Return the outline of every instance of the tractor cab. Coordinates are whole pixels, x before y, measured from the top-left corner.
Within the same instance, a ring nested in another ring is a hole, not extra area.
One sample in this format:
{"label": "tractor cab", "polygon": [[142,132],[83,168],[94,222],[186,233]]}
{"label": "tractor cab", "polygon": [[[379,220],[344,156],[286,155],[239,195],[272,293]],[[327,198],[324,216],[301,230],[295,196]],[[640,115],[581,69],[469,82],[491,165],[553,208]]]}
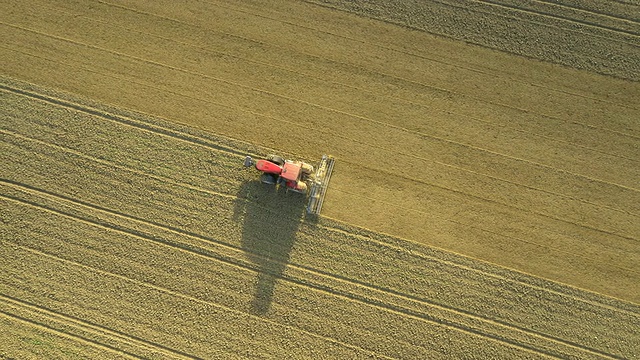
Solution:
{"label": "tractor cab", "polygon": [[303,181],[302,177],[303,173],[303,164],[299,162],[292,162],[288,161],[284,163],[280,177],[283,182],[288,189],[296,192],[303,193],[307,193],[307,184]]}
{"label": "tractor cab", "polygon": [[284,186],[289,190],[308,195],[307,213],[318,215],[321,210],[329,181],[331,177],[335,160],[333,157],[324,154],[315,171],[313,166],[305,162],[286,160],[279,156],[275,155],[268,155],[266,159],[254,161],[249,155],[244,158],[244,167],[254,167],[262,173],[260,180],[262,183],[279,186]]}
{"label": "tractor cab", "polygon": [[289,162],[285,162],[281,171],[280,176],[284,179],[288,181],[298,181],[300,176],[301,168],[301,164],[299,163]]}

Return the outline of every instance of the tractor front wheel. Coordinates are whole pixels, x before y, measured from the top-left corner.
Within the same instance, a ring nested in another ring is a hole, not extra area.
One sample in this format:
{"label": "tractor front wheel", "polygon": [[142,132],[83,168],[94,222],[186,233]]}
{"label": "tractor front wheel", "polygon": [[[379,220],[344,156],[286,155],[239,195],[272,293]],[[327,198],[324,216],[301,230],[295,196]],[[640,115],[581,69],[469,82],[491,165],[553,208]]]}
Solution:
{"label": "tractor front wheel", "polygon": [[280,166],[284,165],[285,162],[283,158],[279,156],[271,154],[272,155],[268,155],[266,159],[267,160]]}

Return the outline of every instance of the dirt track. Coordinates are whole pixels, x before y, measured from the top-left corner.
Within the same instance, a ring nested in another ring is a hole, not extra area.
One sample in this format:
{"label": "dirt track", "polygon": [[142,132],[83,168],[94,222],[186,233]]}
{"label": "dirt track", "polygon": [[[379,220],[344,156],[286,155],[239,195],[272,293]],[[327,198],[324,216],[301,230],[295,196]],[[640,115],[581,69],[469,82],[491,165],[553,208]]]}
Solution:
{"label": "dirt track", "polygon": [[[56,104],[43,89],[10,80],[2,91],[3,245],[10,280],[3,283],[3,321],[20,335],[30,325],[55,341],[29,334],[6,338],[16,352],[20,344],[55,343],[66,349],[105,349],[119,355],[216,356],[215,347],[239,356],[313,351],[347,357],[384,357],[483,356],[474,349],[510,356],[628,356],[638,353],[638,337],[627,331],[638,327],[639,273],[640,194],[638,83],[532,61],[304,3],[259,2],[236,4],[187,2],[180,7],[165,3],[8,2],[0,10],[2,72],[6,76],[94,99],[94,109],[109,104],[163,118],[105,117],[103,110],[87,114],[84,98]],[[321,224],[300,223],[296,199],[278,197],[246,182],[253,174],[236,172],[243,153],[264,153],[267,147],[312,160],[327,151],[339,159]],[[205,132],[161,123],[167,130],[140,131],[148,122],[166,121],[202,128]],[[384,236],[380,232],[456,252],[464,257]],[[469,257],[516,269],[531,276],[484,264]],[[223,320],[234,324],[231,330],[214,327]],[[275,223],[278,234],[258,230]],[[281,221],[275,210],[283,207],[289,211]],[[50,285],[50,275],[69,274]],[[621,302],[570,287],[620,298]],[[237,339],[252,346],[229,347]],[[282,347],[282,343],[305,344],[295,348]]]}

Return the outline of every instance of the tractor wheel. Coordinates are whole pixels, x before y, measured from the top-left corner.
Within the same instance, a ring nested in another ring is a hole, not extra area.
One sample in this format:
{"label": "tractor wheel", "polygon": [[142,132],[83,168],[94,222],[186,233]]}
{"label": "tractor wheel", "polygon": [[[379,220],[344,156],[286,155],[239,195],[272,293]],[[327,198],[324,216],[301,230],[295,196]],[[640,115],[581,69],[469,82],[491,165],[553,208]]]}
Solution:
{"label": "tractor wheel", "polygon": [[276,184],[277,182],[278,177],[276,175],[270,174],[262,174],[260,180],[262,183],[272,185]]}
{"label": "tractor wheel", "polygon": [[276,164],[280,166],[284,165],[285,162],[283,158],[279,156],[271,154],[272,155],[268,155],[266,159],[267,160]]}

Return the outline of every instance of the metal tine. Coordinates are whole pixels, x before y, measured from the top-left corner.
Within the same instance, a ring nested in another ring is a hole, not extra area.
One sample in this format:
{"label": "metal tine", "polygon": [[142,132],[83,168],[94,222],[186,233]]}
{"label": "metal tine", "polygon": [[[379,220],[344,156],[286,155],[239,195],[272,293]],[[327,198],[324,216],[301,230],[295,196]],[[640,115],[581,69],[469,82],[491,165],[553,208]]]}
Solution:
{"label": "metal tine", "polygon": [[307,213],[316,215],[320,214],[326,193],[332,174],[335,162],[334,158],[328,155],[323,155],[322,159],[318,167],[310,192],[310,197],[307,208]]}

